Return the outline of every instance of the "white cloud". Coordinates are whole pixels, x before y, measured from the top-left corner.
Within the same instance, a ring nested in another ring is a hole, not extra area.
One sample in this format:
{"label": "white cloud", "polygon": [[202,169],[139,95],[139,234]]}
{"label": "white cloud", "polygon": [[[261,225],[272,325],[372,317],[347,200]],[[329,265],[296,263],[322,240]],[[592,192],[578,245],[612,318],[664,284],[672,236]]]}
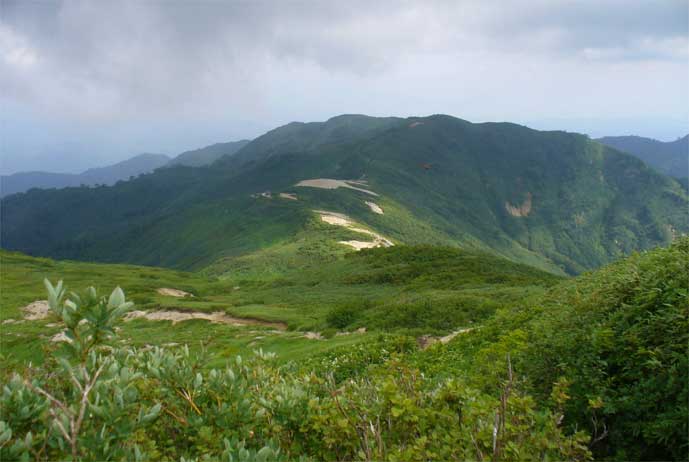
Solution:
{"label": "white cloud", "polygon": [[7,66],[21,71],[30,68],[35,65],[38,59],[37,52],[29,45],[25,39],[11,29],[0,24],[0,55]]}

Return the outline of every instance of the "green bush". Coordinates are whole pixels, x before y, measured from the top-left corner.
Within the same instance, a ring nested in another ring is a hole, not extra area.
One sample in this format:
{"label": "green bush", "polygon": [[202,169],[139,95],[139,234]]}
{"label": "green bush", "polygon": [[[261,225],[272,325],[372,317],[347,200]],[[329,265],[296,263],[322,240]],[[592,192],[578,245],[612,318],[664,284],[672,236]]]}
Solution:
{"label": "green bush", "polygon": [[488,318],[501,305],[497,302],[483,297],[462,296],[449,298],[412,298],[408,300],[397,300],[379,304],[365,313],[362,321],[368,328],[391,329],[403,328],[410,329],[425,329],[430,331],[445,332]]}
{"label": "green bush", "polygon": [[327,328],[321,331],[321,336],[325,339],[330,339],[336,336],[337,332],[337,329],[333,328]]}
{"label": "green bush", "polygon": [[572,399],[568,405],[569,424],[581,427],[588,425],[597,443],[594,448],[600,455],[612,455],[621,460],[639,459],[650,460],[685,459],[689,450],[689,379],[689,360],[686,352],[689,341],[689,238],[683,238],[670,247],[636,255],[559,287],[543,300],[543,314],[534,321],[530,329],[528,357],[524,365],[539,393],[548,394],[553,377],[564,375],[572,379]]}
{"label": "green bush", "polygon": [[686,352],[689,341],[689,238],[683,237],[669,247],[637,254],[602,269],[562,283],[535,302],[498,310],[497,314],[469,334],[459,336],[448,345],[436,345],[409,360],[428,375],[443,377],[462,374],[470,384],[485,393],[494,393],[504,357],[510,352],[516,369],[524,378],[526,388],[542,403],[548,402],[555,382],[565,376],[570,382],[568,393],[571,397],[564,408],[566,417],[563,422],[569,430],[586,429],[592,436],[591,447],[596,458],[611,460],[685,460],[689,449],[689,360]]}
{"label": "green bush", "polygon": [[372,302],[368,300],[364,300],[362,301],[353,301],[336,306],[329,311],[326,317],[326,321],[328,325],[335,328],[342,329],[349,327],[359,319],[362,312],[372,307]]}

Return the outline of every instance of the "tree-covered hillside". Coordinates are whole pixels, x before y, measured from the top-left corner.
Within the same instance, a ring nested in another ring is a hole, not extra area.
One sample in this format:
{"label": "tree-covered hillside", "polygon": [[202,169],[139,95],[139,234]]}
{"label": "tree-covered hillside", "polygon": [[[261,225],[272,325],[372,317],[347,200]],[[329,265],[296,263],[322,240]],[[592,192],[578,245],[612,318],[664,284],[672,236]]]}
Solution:
{"label": "tree-covered hillside", "polygon": [[[339,116],[322,123],[290,124],[267,133],[211,167],[198,168],[174,167],[108,188],[71,188],[61,191],[36,191],[7,198],[2,202],[2,246],[36,255],[160,265],[179,268],[203,268],[222,258],[241,256],[289,244],[315,220],[314,209],[343,214],[392,242],[412,244],[439,244],[484,250],[557,273],[575,273],[602,265],[636,250],[666,244],[689,229],[686,218],[687,194],[677,182],[653,171],[637,159],[591,141],[585,136],[561,132],[542,132],[511,124],[475,124],[448,116],[403,119]],[[359,181],[337,189],[296,186],[300,181],[326,178]],[[372,202],[385,213],[375,213],[367,202]]]}
{"label": "tree-covered hillside", "polygon": [[596,140],[601,143],[622,151],[629,153],[639,158],[645,162],[650,166],[665,174],[678,178],[684,178],[689,177],[689,134],[674,141],[664,142],[653,139],[636,136],[614,136],[604,137]]}
{"label": "tree-covered hillside", "polygon": [[178,155],[168,162],[167,166],[174,166],[178,165],[194,167],[208,166],[224,156],[230,156],[234,154],[249,143],[249,140],[242,140],[234,142],[218,143],[198,149],[184,152]]}

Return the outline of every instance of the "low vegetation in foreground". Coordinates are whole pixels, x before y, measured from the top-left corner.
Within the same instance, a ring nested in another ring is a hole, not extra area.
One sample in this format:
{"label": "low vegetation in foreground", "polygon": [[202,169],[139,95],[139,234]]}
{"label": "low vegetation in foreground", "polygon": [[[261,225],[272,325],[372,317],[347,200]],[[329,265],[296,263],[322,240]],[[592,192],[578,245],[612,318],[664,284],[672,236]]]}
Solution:
{"label": "low vegetation in foreground", "polygon": [[[125,344],[118,337],[120,319],[134,308],[118,287],[106,297],[89,288],[80,294],[65,291],[64,285],[46,283],[50,308],[67,340],[48,347],[43,364],[18,367],[5,374],[0,404],[0,459],[5,460],[401,460],[567,460],[608,459],[681,460],[687,455],[687,376],[689,239],[683,238],[668,248],[638,254],[593,273],[562,282],[520,302],[498,306],[481,322],[462,331],[447,343],[437,342],[424,349],[404,330],[367,334],[367,341],[322,351],[311,358],[284,362],[263,351],[227,358],[220,368],[184,344],[166,347]],[[343,304],[326,322],[351,325]],[[358,307],[365,315],[372,310]]]}

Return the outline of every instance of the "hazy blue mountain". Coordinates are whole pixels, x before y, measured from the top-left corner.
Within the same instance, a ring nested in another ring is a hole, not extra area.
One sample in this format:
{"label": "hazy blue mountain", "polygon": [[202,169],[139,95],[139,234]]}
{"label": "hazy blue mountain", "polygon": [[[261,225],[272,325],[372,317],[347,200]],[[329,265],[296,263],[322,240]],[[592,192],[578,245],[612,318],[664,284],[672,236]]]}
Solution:
{"label": "hazy blue mountain", "polygon": [[631,154],[639,158],[652,167],[663,173],[673,176],[677,178],[681,178],[689,176],[689,134],[674,141],[668,142],[664,142],[649,138],[634,136],[614,136],[599,138],[597,141],[614,148]]}
{"label": "hazy blue mountain", "polygon": [[98,184],[112,185],[121,180],[126,180],[133,176],[151,172],[157,168],[164,166],[170,161],[169,157],[161,154],[144,153],[118,163],[109,166],[89,169],[79,174],[56,173],[36,171],[32,172],[19,172],[8,176],[3,175],[0,179],[0,195],[5,196],[16,193],[24,192],[34,188],[46,189],[71,187],[85,185],[90,186]]}
{"label": "hazy blue mountain", "polygon": [[175,157],[169,162],[168,166],[180,165],[194,167],[206,166],[211,164],[220,158],[226,156],[231,156],[245,146],[250,143],[250,139],[224,143],[218,143],[198,149],[187,151]]}

